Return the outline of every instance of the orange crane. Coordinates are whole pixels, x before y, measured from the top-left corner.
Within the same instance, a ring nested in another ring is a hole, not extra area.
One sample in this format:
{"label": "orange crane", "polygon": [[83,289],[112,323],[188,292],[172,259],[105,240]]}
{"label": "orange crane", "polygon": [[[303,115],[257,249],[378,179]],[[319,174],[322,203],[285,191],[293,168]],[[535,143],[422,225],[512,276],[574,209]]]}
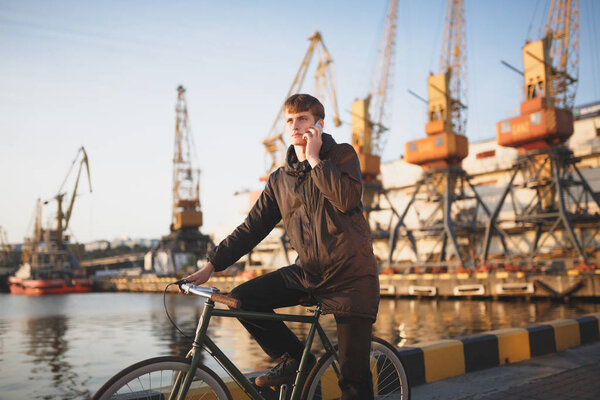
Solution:
{"label": "orange crane", "polygon": [[[552,0],[546,21],[544,36],[537,41],[527,41],[522,50],[525,100],[520,105],[520,115],[497,123],[497,141],[500,145],[517,148],[519,152],[512,176],[498,203],[486,230],[482,258],[483,263],[487,261],[493,232],[489,224],[511,224],[529,243],[529,252],[523,257],[528,267],[535,267],[540,259],[552,255],[555,260],[578,259],[582,268],[589,268],[589,256],[594,249],[587,244],[600,230],[600,200],[576,166],[578,160],[564,142],[573,134],[573,117],[572,110],[577,82],[579,9],[577,0]],[[509,220],[498,218],[508,197],[512,198],[513,217]]]}
{"label": "orange crane", "polygon": [[[425,126],[426,138],[406,142],[404,161],[423,167],[422,177],[417,181],[411,197],[390,235],[389,266],[399,265],[396,261],[405,261],[406,254],[401,253],[404,246],[398,246],[401,242],[409,241],[413,260],[402,264],[406,267],[437,271],[451,269],[462,272],[469,264],[475,265],[473,249],[486,226],[482,218],[491,214],[471,183],[470,178],[462,168],[462,161],[468,154],[468,140],[464,134],[466,129],[466,29],[463,0],[448,0],[439,70],[437,74],[431,74],[428,79],[427,122]],[[416,222],[411,228],[406,221],[410,212]],[[417,241],[422,248],[427,248],[424,255],[418,252]]]}
{"label": "orange crane", "polygon": [[[317,53],[317,64],[314,76],[315,80],[315,90],[314,95],[322,101],[325,96],[328,97],[332,107],[334,123],[336,127],[341,125],[337,103],[334,64],[333,60],[323,41],[322,34],[318,31],[308,38],[310,45],[306,52],[299,68],[285,97],[285,100],[291,95],[300,91],[302,87],[312,59],[313,55]],[[269,174],[277,168],[284,164],[287,147],[283,134],[284,130],[284,110],[282,105],[272,125],[266,138],[263,142],[267,153],[270,157],[270,164],[267,170],[267,175],[260,180],[266,180]]]}
{"label": "orange crane", "polygon": [[531,150],[548,148],[565,142],[573,134],[573,118],[572,111],[576,90],[578,67],[578,0],[552,0],[546,23],[544,38],[534,41],[527,41],[522,50],[524,70],[524,86],[525,98],[520,107],[521,115],[497,123],[497,140],[500,145],[517,148],[521,153]]}
{"label": "orange crane", "polygon": [[460,166],[461,161],[468,155],[468,141],[464,134],[466,127],[466,28],[464,14],[464,0],[448,0],[447,12],[445,22],[444,34],[438,74],[431,74],[428,79],[428,121],[425,127],[428,138],[407,142],[405,146],[405,160],[409,163],[420,165],[425,169],[440,168],[451,166]]}

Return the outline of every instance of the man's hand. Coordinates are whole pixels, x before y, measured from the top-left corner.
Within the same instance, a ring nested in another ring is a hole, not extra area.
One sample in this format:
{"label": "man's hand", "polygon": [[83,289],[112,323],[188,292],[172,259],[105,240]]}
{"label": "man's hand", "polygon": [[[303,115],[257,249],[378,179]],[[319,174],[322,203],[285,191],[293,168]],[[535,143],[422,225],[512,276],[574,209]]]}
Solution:
{"label": "man's hand", "polygon": [[194,285],[201,285],[208,281],[215,269],[211,262],[207,262],[203,267],[194,273],[184,278]]}
{"label": "man's hand", "polygon": [[322,130],[319,125],[315,125],[308,129],[308,130],[304,137],[307,143],[305,149],[305,154],[306,158],[310,164],[314,168],[320,161],[319,154],[322,144]]}

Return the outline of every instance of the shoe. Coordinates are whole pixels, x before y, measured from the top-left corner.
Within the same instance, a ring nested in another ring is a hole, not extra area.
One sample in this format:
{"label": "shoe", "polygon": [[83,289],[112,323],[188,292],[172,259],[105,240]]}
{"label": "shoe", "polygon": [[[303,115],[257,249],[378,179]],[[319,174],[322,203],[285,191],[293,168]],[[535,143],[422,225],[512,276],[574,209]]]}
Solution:
{"label": "shoe", "polygon": [[[291,357],[286,353],[285,353],[281,362],[266,373],[256,378],[255,385],[261,387],[276,387],[286,383],[293,383],[294,380],[299,369],[299,361]],[[316,362],[315,356],[311,354],[308,363],[308,372]]]}

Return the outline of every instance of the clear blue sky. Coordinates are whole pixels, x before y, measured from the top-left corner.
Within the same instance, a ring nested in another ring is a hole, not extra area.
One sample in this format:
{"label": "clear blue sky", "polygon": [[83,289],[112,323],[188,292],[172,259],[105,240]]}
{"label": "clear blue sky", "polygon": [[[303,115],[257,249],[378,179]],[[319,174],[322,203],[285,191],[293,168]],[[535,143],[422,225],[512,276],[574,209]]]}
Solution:
{"label": "clear blue sky", "polygon": [[[190,119],[202,173],[201,192],[206,232],[232,225],[232,196],[235,191],[262,186],[257,180],[266,168],[263,141],[306,50],[310,34],[319,29],[335,62],[339,108],[343,121],[350,122],[349,108],[353,99],[367,95],[388,1],[115,1],[0,1],[0,224],[8,233],[9,242],[20,242],[29,232],[36,198],[48,199],[55,195],[80,145],[88,151],[94,193],[78,196],[70,228],[76,240],[83,241],[121,236],[155,238],[168,233],[171,209],[171,162],[173,150],[176,86],[186,86]],[[521,48],[528,35],[536,40],[549,1],[466,0],[469,113],[467,135],[471,142],[495,137],[495,123],[513,114],[522,98],[522,78],[499,63],[502,58],[521,69]],[[446,0],[400,0],[390,128],[383,161],[398,159],[406,141],[424,136],[425,106],[406,92],[409,88],[425,97],[428,71],[437,72]],[[593,0],[580,0],[580,76],[576,105],[600,100],[600,26],[600,3]],[[335,129],[328,119],[324,130],[332,132],[338,141],[350,141],[350,123]],[[304,91],[313,91],[313,79],[306,79]],[[55,210],[46,209],[46,219]]]}

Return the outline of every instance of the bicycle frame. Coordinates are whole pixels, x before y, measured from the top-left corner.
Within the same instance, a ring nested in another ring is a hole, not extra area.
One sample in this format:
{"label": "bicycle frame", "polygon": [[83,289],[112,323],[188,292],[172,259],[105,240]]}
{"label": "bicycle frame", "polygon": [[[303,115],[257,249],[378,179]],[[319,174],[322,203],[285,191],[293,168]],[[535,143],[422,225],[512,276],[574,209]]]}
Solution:
{"label": "bicycle frame", "polygon": [[200,348],[205,349],[224,369],[234,380],[252,399],[265,400],[255,387],[250,381],[206,334],[212,316],[296,322],[311,324],[306,341],[298,372],[296,376],[290,400],[298,400],[305,380],[309,371],[306,370],[308,357],[314,340],[315,332],[319,336],[325,349],[335,355],[334,371],[339,375],[339,362],[336,351],[319,322],[321,311],[320,305],[315,307],[312,315],[306,315],[282,314],[224,309],[215,309],[213,300],[207,299],[196,329],[196,333],[192,349],[188,355],[192,359],[190,369],[184,377],[180,374],[177,378],[169,400],[184,400],[200,362]]}

